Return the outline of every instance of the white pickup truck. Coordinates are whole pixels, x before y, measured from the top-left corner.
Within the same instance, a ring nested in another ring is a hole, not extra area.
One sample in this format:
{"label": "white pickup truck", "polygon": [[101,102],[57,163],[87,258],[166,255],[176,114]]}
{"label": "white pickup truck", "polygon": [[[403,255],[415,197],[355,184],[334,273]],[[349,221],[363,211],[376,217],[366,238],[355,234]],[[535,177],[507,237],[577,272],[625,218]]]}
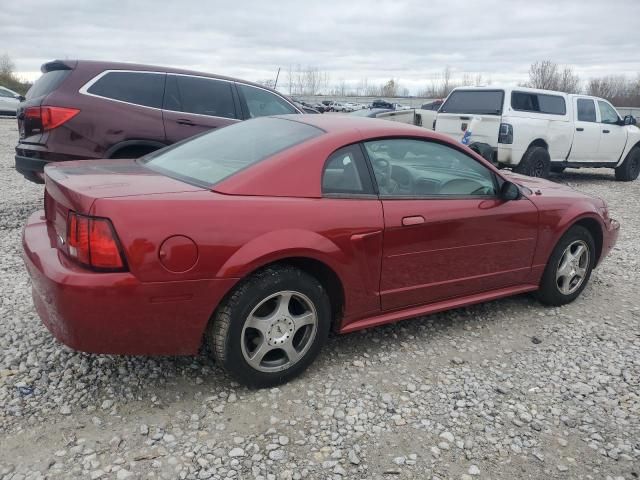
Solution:
{"label": "white pickup truck", "polygon": [[[519,87],[463,87],[454,89],[437,112],[419,109],[414,112],[414,122],[460,140],[485,157],[500,166],[511,167],[517,172],[531,176],[546,177],[550,171],[560,172],[567,167],[597,167],[614,168],[616,180],[629,181],[636,179],[640,172],[640,130],[636,125],[636,119],[629,115],[622,118],[610,103],[600,98]],[[395,121],[412,121],[399,118]]]}

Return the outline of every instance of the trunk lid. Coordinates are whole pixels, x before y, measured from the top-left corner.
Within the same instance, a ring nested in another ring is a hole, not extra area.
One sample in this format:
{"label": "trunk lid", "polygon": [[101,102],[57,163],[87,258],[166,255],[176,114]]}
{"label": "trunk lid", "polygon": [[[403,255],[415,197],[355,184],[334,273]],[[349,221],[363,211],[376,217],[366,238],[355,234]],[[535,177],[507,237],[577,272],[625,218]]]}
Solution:
{"label": "trunk lid", "polygon": [[45,218],[52,223],[59,238],[66,239],[67,215],[70,210],[83,214],[89,214],[96,199],[104,198],[151,195],[155,194],[203,191],[203,188],[191,185],[150,170],[132,159],[114,159],[110,160],[94,160],[63,162],[47,165],[45,169]]}

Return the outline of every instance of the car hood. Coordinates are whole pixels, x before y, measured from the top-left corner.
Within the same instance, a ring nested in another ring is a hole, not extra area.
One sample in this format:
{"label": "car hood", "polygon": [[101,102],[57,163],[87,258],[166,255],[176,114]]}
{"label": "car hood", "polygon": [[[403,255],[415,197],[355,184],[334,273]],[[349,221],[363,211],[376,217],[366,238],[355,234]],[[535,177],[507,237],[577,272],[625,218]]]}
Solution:
{"label": "car hood", "polygon": [[599,197],[580,192],[566,185],[535,177],[531,177],[511,172],[504,172],[504,177],[525,189],[525,193],[529,196],[531,200],[535,202],[536,198],[540,196],[545,197],[584,198],[592,199],[599,206],[604,206],[605,202]]}

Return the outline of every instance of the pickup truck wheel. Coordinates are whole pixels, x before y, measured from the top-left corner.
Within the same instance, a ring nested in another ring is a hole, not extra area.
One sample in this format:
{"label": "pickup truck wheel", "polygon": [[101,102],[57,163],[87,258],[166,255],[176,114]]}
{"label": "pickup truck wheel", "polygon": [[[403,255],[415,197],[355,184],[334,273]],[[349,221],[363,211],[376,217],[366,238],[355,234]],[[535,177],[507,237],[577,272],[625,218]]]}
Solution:
{"label": "pickup truck wheel", "polygon": [[631,150],[622,164],[615,169],[615,178],[619,181],[632,181],[639,177],[640,171],[640,147],[636,146]]}
{"label": "pickup truck wheel", "polygon": [[534,177],[546,178],[549,176],[550,168],[550,157],[546,148],[539,146],[532,146],[526,151],[518,165],[514,169],[515,172]]}
{"label": "pickup truck wheel", "polygon": [[216,362],[243,384],[255,387],[271,387],[287,381],[303,372],[314,360],[328,337],[331,321],[331,310],[329,298],[320,282],[312,276],[293,266],[267,267],[245,279],[218,308],[207,330],[205,338]]}
{"label": "pickup truck wheel", "polygon": [[589,231],[581,226],[577,225],[570,228],[557,243],[550,257],[544,272],[537,295],[538,299],[544,304],[558,306],[570,303],[578,297],[588,282],[595,262],[595,243]]}

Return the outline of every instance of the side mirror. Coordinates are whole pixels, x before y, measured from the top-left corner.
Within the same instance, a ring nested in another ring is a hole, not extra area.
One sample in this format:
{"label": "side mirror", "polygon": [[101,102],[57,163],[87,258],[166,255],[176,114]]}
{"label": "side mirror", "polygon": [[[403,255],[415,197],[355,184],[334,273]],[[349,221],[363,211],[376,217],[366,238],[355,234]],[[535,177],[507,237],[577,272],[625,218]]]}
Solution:
{"label": "side mirror", "polygon": [[637,122],[636,118],[631,115],[626,115],[623,121],[625,126],[630,125],[636,125],[637,123]]}
{"label": "side mirror", "polygon": [[521,194],[519,189],[517,185],[510,181],[506,181],[500,186],[499,198],[505,201],[515,200],[519,199]]}
{"label": "side mirror", "polygon": [[22,102],[26,99],[25,98],[23,95],[17,94],[18,95],[14,95],[14,98],[21,102]]}

